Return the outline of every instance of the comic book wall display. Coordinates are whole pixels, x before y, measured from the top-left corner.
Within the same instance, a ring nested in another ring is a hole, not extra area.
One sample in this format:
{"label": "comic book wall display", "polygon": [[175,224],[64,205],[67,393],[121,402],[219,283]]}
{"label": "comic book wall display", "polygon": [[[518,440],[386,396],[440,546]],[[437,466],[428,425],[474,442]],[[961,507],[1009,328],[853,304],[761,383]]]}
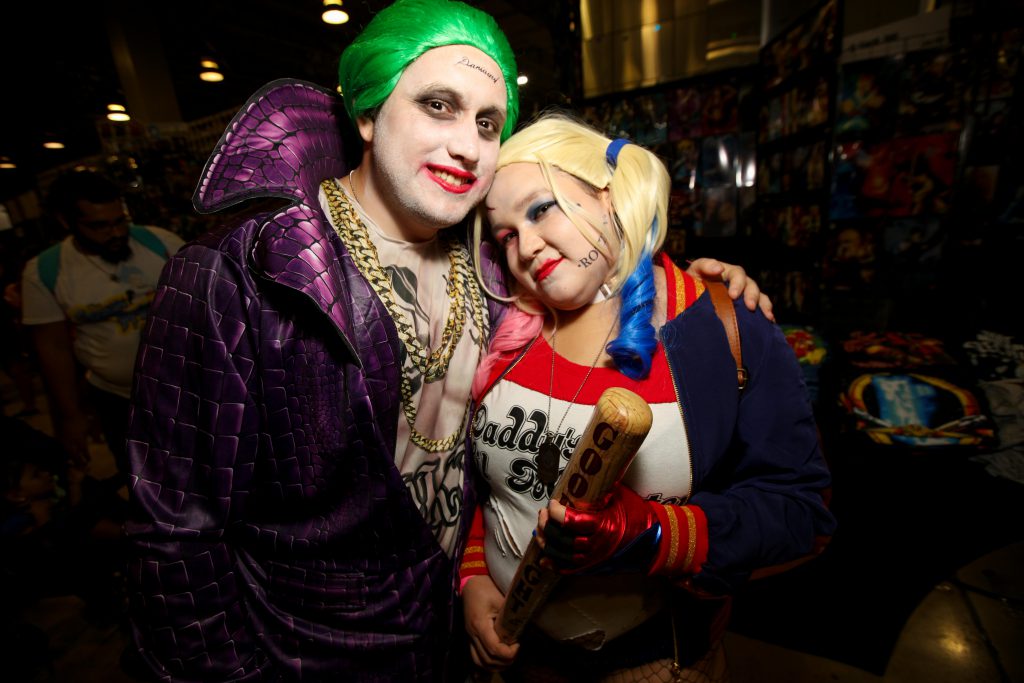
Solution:
{"label": "comic book wall display", "polygon": [[625,137],[648,147],[661,157],[669,170],[672,181],[669,211],[670,227],[665,249],[673,256],[682,256],[687,236],[702,238],[736,237],[755,219],[750,210],[754,199],[756,133],[749,110],[754,88],[754,72],[748,69],[724,72],[658,87],[638,93],[634,92],[605,97],[585,104],[583,119],[612,137]]}
{"label": "comic book wall display", "polygon": [[777,301],[782,315],[794,319],[815,314],[824,249],[822,243],[823,221],[828,216],[829,158],[832,132],[839,36],[837,0],[830,0],[816,6],[760,51],[761,91],[756,151],[757,226],[752,237],[762,244],[758,252],[766,260],[757,274],[762,277],[772,277],[769,272],[782,266],[787,269],[777,277],[783,296]]}
{"label": "comic book wall display", "polygon": [[712,253],[742,264],[772,296],[778,319],[794,324],[812,325],[837,336],[858,328],[949,324],[935,314],[939,300],[970,305],[971,287],[958,287],[942,276],[953,250],[980,241],[986,227],[1024,224],[1024,130],[1013,124],[1022,102],[1024,35],[1020,20],[995,19],[956,7],[928,40],[918,40],[918,23],[875,32],[887,49],[862,49],[865,43],[845,42],[840,19],[845,13],[840,0],[821,0],[761,48],[754,67],[712,73],[635,91],[604,96],[585,102],[584,118],[610,136],[630,138],[653,149],[667,165],[672,181],[666,249],[675,257]]}
{"label": "comic book wall display", "polygon": [[[952,46],[842,64],[839,72],[827,218],[828,224],[823,271],[823,294],[838,317],[857,317],[856,309],[882,297],[898,302],[892,310],[914,311],[916,302],[933,296],[938,285],[942,251],[947,241],[964,127],[968,73],[963,54]],[[991,179],[983,170],[975,174],[980,187]]]}
{"label": "comic book wall display", "polygon": [[[892,40],[892,49],[873,51],[867,60],[844,52],[838,72],[834,132],[830,147],[829,202],[824,220],[823,307],[839,328],[872,324],[916,324],[930,329],[953,324],[934,315],[942,306],[968,306],[978,321],[1000,315],[984,285],[961,287],[944,275],[951,261],[979,263],[998,271],[997,263],[1014,263],[1010,225],[1024,187],[1024,166],[1020,162],[1024,136],[1012,123],[1021,105],[1019,65],[1024,47],[1024,30],[1010,3],[955,3],[943,35],[932,41],[916,41],[909,27]],[[778,165],[784,175],[786,166],[784,157]],[[886,306],[889,313],[872,316]],[[878,34],[883,43],[891,36]]]}

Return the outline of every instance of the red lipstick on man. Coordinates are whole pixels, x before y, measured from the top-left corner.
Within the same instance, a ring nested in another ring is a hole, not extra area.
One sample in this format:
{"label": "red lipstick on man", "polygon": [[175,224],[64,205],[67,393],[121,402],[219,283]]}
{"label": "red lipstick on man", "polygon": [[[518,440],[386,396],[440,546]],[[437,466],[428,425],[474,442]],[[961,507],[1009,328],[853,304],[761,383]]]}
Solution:
{"label": "red lipstick on man", "polygon": [[[476,179],[475,175],[461,169],[451,167],[435,165],[428,165],[429,177],[446,191],[456,194],[463,194],[471,190],[474,186]],[[438,174],[443,173],[454,178],[455,182],[451,182]]]}

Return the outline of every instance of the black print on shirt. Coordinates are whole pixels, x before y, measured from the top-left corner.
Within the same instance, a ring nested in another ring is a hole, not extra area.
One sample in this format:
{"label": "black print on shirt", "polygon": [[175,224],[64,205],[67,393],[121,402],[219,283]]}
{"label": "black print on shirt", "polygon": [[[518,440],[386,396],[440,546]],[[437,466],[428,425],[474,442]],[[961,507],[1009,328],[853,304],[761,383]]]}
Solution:
{"label": "black print on shirt", "polygon": [[[405,484],[411,495],[416,506],[435,534],[441,529],[455,526],[459,521],[463,505],[463,497],[461,487],[448,488],[444,486],[447,473],[453,469],[462,470],[464,466],[465,448],[461,444],[456,446],[452,456],[442,463],[443,458],[437,457],[423,462],[415,471],[401,475]],[[432,494],[433,500],[428,504]],[[461,482],[462,476],[456,480]]]}
{"label": "black print on shirt", "polygon": [[[539,477],[535,457],[544,438],[549,418],[543,410],[533,410],[529,412],[523,406],[515,405],[510,408],[501,422],[489,420],[486,405],[482,405],[476,413],[473,425],[473,438],[489,449],[511,451],[524,454],[529,453],[531,457],[514,457],[510,463],[505,483],[513,492],[530,495],[534,500],[541,501],[548,499],[548,490]],[[559,475],[582,437],[576,433],[575,428],[571,427],[563,433],[554,435],[554,443],[558,447],[560,456]],[[482,446],[478,446],[482,458],[486,460],[489,456]]]}

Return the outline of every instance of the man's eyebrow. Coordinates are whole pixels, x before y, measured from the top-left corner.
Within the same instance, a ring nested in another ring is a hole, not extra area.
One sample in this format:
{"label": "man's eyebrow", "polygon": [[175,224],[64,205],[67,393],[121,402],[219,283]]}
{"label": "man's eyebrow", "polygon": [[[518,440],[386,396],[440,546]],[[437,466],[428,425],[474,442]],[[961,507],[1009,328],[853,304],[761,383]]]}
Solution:
{"label": "man's eyebrow", "polygon": [[[418,90],[414,95],[414,100],[433,99],[431,98],[446,99],[453,101],[462,109],[467,109],[467,104],[465,98],[460,91],[442,83],[430,83]],[[507,115],[505,107],[486,107],[479,112],[484,116],[494,117],[504,123]]]}
{"label": "man's eyebrow", "polygon": [[461,107],[465,101],[460,93],[455,89],[442,83],[429,83],[420,88],[415,92],[414,97],[416,100],[434,98],[455,100]]}

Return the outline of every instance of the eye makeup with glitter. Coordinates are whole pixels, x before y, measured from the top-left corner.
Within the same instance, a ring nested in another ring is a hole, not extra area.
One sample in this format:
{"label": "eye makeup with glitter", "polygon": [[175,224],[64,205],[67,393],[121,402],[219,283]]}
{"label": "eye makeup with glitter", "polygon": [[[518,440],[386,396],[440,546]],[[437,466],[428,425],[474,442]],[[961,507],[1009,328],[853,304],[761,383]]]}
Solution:
{"label": "eye makeup with glitter", "polygon": [[552,199],[547,199],[543,200],[540,200],[531,205],[526,212],[526,217],[532,222],[537,222],[548,210],[554,206],[557,206],[557,202]]}

